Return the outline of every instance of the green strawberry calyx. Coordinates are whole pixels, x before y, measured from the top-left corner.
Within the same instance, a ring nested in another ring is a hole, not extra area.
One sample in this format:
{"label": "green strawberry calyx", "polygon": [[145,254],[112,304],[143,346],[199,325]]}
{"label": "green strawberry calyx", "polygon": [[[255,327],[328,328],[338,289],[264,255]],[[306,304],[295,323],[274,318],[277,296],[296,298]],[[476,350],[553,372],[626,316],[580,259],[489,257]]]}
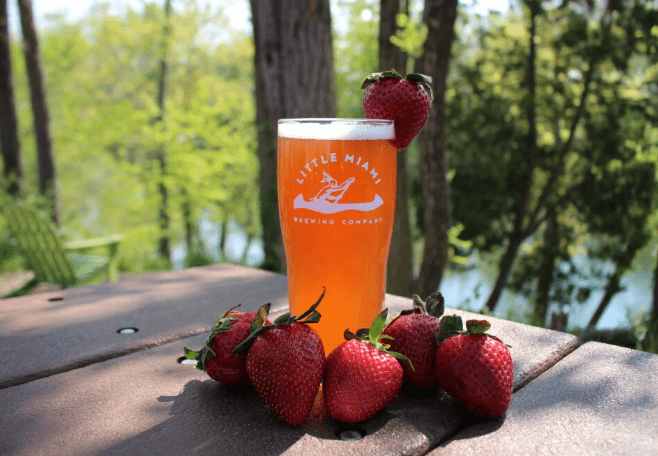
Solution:
{"label": "green strawberry calyx", "polygon": [[[389,78],[402,79],[402,76],[394,69],[370,74],[364,81],[362,84],[361,89],[365,89],[369,85],[380,80],[380,79]],[[410,73],[403,79],[425,86],[430,96],[430,100],[433,99],[432,82],[432,77],[418,73]]]}
{"label": "green strawberry calyx", "polygon": [[412,295],[413,305],[412,309],[406,309],[391,315],[386,322],[385,329],[399,317],[402,316],[414,314],[427,315],[440,319],[443,314],[445,309],[445,300],[443,296],[440,292],[436,292],[428,296],[425,302],[416,294]]}
{"label": "green strawberry calyx", "polygon": [[219,316],[212,328],[210,333],[202,348],[199,350],[192,350],[184,346],[184,354],[187,359],[196,360],[197,362],[194,368],[204,371],[206,363],[216,355],[212,348],[214,339],[218,334],[229,331],[234,321],[240,320],[232,313],[236,308],[241,307],[240,303]]}
{"label": "green strawberry calyx", "polygon": [[391,345],[382,341],[382,339],[393,339],[393,337],[383,333],[383,332],[387,325],[387,321],[388,309],[384,309],[373,321],[371,327],[358,330],[356,334],[353,333],[347,330],[343,333],[346,340],[358,340],[374,347],[380,351],[388,354],[399,360],[408,364],[412,370],[415,370],[410,359],[400,353],[389,350]]}
{"label": "green strawberry calyx", "polygon": [[412,299],[413,301],[413,308],[409,311],[403,311],[402,314],[405,314],[405,312],[412,313],[424,314],[439,318],[443,315],[445,308],[445,300],[443,296],[440,292],[435,292],[428,296],[425,302],[417,295],[413,295]]}
{"label": "green strawberry calyx", "polygon": [[466,321],[466,331],[463,327],[463,321],[461,317],[457,315],[452,315],[448,316],[445,316],[441,319],[439,329],[439,334],[436,335],[437,344],[438,344],[451,337],[458,335],[484,335],[493,338],[502,342],[499,338],[487,333],[491,326],[491,324],[486,320],[476,320],[474,319]]}
{"label": "green strawberry calyx", "polygon": [[256,338],[265,331],[283,326],[289,326],[295,323],[318,323],[322,315],[317,310],[318,305],[320,304],[327,290],[323,286],[323,290],[317,302],[310,307],[307,311],[298,316],[294,316],[289,312],[280,316],[271,324],[266,324],[270,308],[269,303],[259,308],[253,321],[249,329],[249,336],[231,352],[238,354],[246,354]]}

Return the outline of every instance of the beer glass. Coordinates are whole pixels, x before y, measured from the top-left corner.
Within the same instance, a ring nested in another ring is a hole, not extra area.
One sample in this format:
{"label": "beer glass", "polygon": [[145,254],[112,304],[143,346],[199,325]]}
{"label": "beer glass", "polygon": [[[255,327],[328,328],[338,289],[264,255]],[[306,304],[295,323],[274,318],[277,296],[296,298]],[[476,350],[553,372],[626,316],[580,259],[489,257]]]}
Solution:
{"label": "beer glass", "polygon": [[353,332],[370,326],[374,318],[381,312],[385,296],[387,260],[393,227],[396,195],[396,149],[387,142],[394,137],[393,121],[362,119],[283,119],[278,122],[277,162],[278,166],[278,200],[287,267],[290,307],[292,315],[300,315],[316,302],[325,286],[326,293],[318,309],[322,316],[318,324],[313,325],[321,337],[327,354],[344,341],[343,334],[346,328]]}

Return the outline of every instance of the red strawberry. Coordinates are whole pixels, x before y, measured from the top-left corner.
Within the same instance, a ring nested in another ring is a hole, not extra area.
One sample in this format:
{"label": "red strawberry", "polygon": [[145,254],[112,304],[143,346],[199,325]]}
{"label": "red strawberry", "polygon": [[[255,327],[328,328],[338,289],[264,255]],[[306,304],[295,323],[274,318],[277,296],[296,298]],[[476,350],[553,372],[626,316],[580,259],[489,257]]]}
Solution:
{"label": "red strawberry", "polygon": [[438,382],[446,392],[471,411],[487,418],[497,418],[503,415],[509,406],[513,390],[513,362],[507,346],[499,339],[484,332],[491,326],[487,321],[470,320],[466,322],[467,332],[462,331],[462,318],[457,316],[452,316],[441,319],[441,336],[446,338],[437,347],[436,365]]}
{"label": "red strawberry", "polygon": [[265,325],[252,333],[249,338],[234,350],[242,353],[248,350],[246,365],[248,376],[257,392],[267,405],[282,419],[291,426],[300,426],[306,422],[310,413],[322,379],[326,362],[323,344],[316,332],[305,323],[315,323],[320,319],[320,315],[315,309],[322,299],[324,292],[317,303],[299,317],[293,317],[288,313],[276,319],[272,325]]}
{"label": "red strawberry", "polygon": [[213,379],[227,385],[249,384],[246,368],[246,356],[232,353],[235,348],[248,337],[250,326],[256,315],[256,311],[247,313],[234,311],[238,304],[219,317],[213,327],[209,336],[201,350],[195,351],[184,347],[185,356],[189,359],[197,360],[196,368],[205,371]]}
{"label": "red strawberry", "polygon": [[386,119],[394,121],[395,138],[389,142],[399,150],[405,149],[425,125],[429,117],[432,99],[431,78],[422,74],[411,73],[404,79],[394,70],[369,75],[361,86],[365,89],[363,103],[366,119]]}
{"label": "red strawberry", "polygon": [[404,371],[394,356],[404,358],[401,354],[387,352],[388,346],[381,343],[379,339],[388,337],[381,334],[386,320],[386,309],[374,321],[366,337],[360,338],[346,331],[345,336],[349,339],[331,352],[328,356],[323,384],[324,399],[327,411],[332,418],[349,423],[356,423],[371,418],[394,400],[402,387]]}
{"label": "red strawberry", "polygon": [[415,388],[431,388],[437,384],[436,375],[436,353],[437,347],[436,338],[439,333],[439,318],[444,312],[444,297],[438,292],[428,296],[426,305],[418,296],[413,295],[414,307],[411,311],[404,311],[390,322],[383,332],[392,338],[390,342],[390,349],[406,356],[413,365],[414,369],[411,369],[408,363],[401,363],[404,371],[404,382]]}

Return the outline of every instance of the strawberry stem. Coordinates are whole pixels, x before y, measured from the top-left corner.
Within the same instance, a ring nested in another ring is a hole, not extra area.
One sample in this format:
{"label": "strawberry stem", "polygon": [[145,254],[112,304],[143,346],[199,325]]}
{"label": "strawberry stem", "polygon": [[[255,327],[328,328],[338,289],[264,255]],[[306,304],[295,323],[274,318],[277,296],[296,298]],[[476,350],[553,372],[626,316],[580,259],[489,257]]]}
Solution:
{"label": "strawberry stem", "polygon": [[288,312],[278,317],[273,324],[267,325],[265,323],[270,310],[270,304],[266,304],[262,306],[258,310],[250,328],[248,337],[235,348],[232,352],[238,354],[246,354],[257,336],[268,330],[281,326],[289,326],[295,323],[318,323],[322,315],[316,309],[322,300],[326,291],[326,287],[323,287],[323,291],[316,303],[312,305],[309,309],[299,316],[293,316]]}
{"label": "strawberry stem", "polygon": [[347,330],[343,333],[346,340],[356,339],[368,344],[376,348],[380,351],[388,354],[401,361],[408,363],[411,369],[415,370],[411,361],[403,354],[389,350],[390,344],[383,343],[381,339],[388,339],[393,340],[393,337],[385,334],[382,334],[387,325],[387,319],[388,309],[384,309],[373,321],[369,329],[360,329],[356,335]]}

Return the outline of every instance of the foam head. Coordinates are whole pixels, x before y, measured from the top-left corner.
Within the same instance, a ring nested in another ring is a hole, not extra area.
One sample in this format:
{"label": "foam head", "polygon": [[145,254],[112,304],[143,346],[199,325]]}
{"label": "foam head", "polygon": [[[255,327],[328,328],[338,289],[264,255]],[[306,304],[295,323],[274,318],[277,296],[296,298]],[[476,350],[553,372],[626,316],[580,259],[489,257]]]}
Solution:
{"label": "foam head", "polygon": [[395,138],[393,122],[389,120],[367,119],[281,119],[278,123],[278,136],[287,138],[304,139],[337,140],[386,140]]}

